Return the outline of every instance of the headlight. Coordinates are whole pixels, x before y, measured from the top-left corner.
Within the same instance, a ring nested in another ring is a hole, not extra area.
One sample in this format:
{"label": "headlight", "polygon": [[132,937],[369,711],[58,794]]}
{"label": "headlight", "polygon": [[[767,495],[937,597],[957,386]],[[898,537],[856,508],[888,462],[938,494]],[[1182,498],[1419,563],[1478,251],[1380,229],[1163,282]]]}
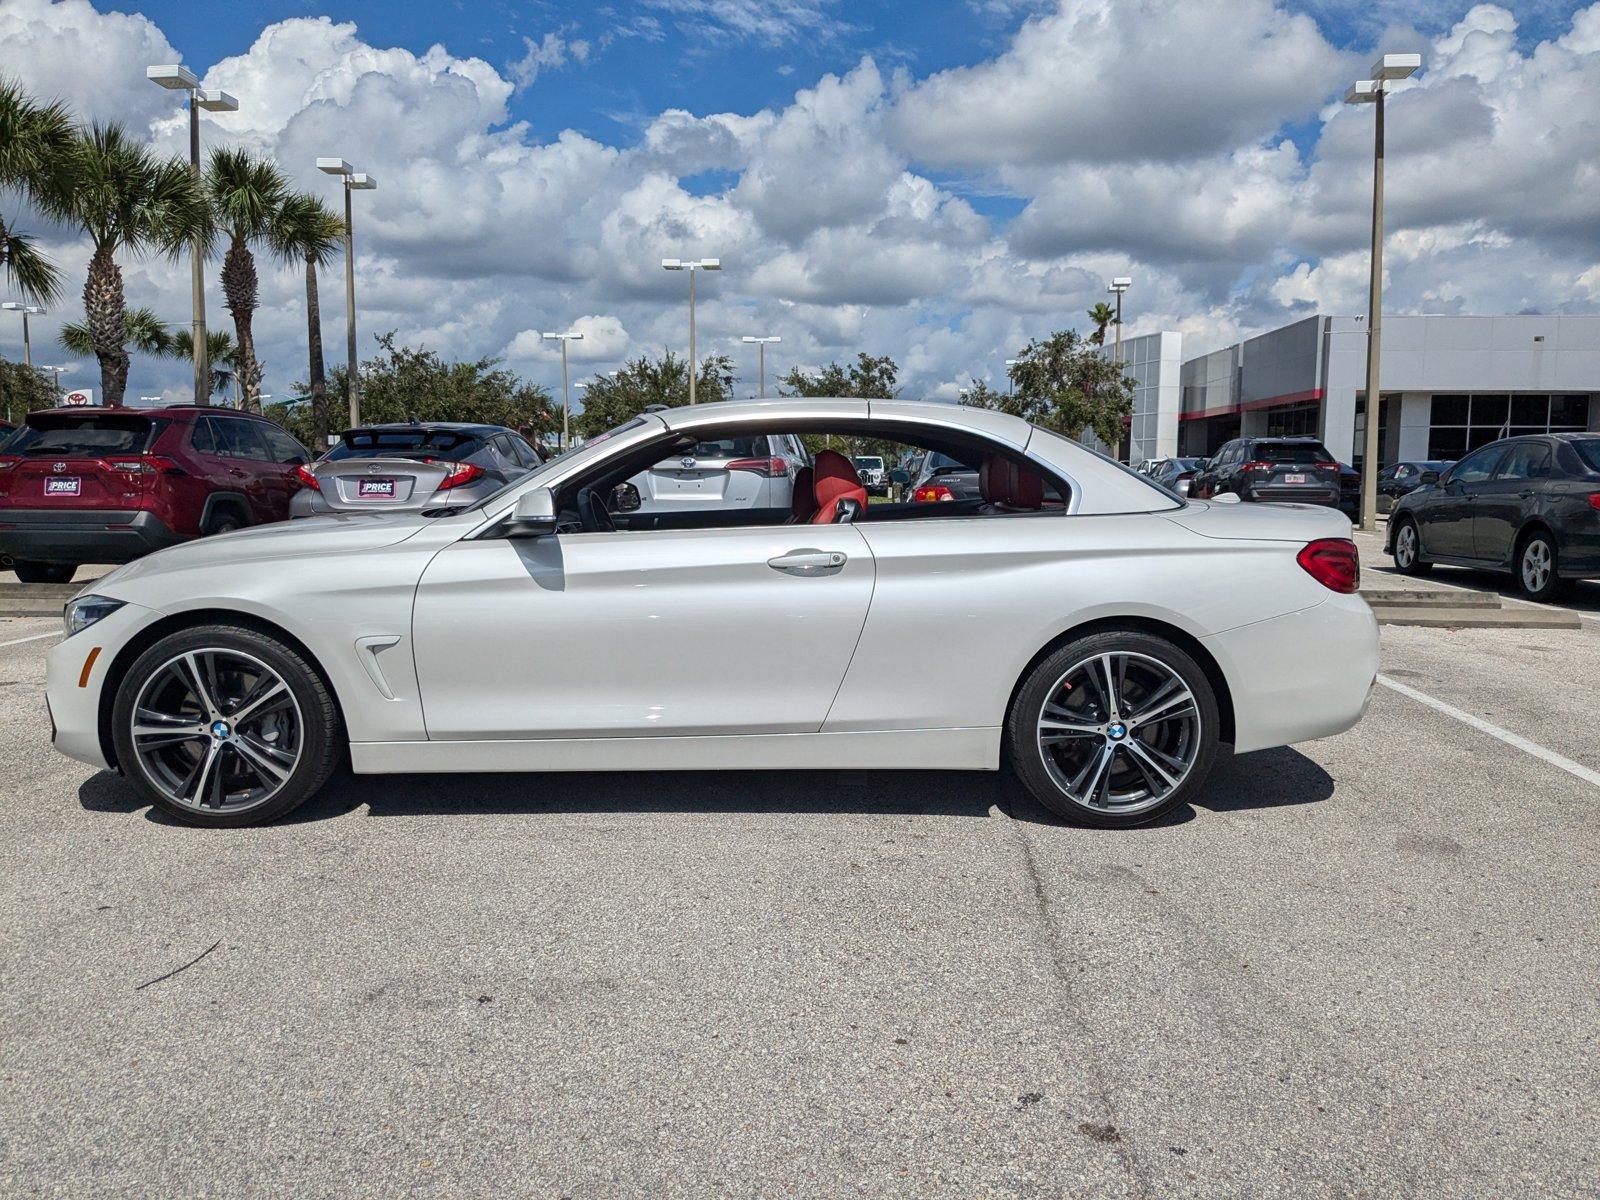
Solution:
{"label": "headlight", "polygon": [[125,602],[96,595],[88,595],[76,598],[65,605],[64,610],[65,636],[69,637],[89,627],[123,607]]}

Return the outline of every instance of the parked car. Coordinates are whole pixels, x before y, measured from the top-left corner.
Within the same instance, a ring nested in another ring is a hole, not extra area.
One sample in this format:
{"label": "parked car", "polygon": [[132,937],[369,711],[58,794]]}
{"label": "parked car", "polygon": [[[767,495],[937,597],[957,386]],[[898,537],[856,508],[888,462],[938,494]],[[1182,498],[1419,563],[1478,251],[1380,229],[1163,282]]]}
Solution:
{"label": "parked car", "polygon": [[979,467],[941,451],[930,451],[919,457],[906,492],[908,499],[917,502],[930,502],[979,499],[981,495]]}
{"label": "parked car", "polygon": [[1523,593],[1536,600],[1554,599],[1572,579],[1600,578],[1600,437],[1592,433],[1562,433],[1505,439],[1473,451],[1440,475],[1425,470],[1417,487],[1396,501],[1388,526],[1386,548],[1403,574],[1422,575],[1439,562],[1513,573]]}
{"label": "parked car", "polygon": [[1349,464],[1341,462],[1337,464],[1339,475],[1340,492],[1338,508],[1354,521],[1359,520],[1361,497],[1362,477],[1361,472]]}
{"label": "parked car", "polygon": [[737,437],[711,437],[680,449],[627,481],[638,490],[638,511],[647,514],[684,514],[728,507],[787,511],[793,502],[795,478],[810,460],[801,438],[791,433]]}
{"label": "parked car", "polygon": [[335,512],[415,510],[472,504],[543,463],[543,456],[518,433],[497,425],[442,422],[414,422],[366,426],[344,431],[325,455],[296,472],[302,488],[292,498],[290,516],[305,517]]}
{"label": "parked car", "polygon": [[870,495],[888,495],[888,476],[883,457],[862,455],[853,457],[853,462],[860,478]]}
{"label": "parked car", "polygon": [[1339,465],[1320,442],[1312,438],[1286,438],[1244,437],[1227,442],[1196,474],[1191,483],[1190,495],[1199,498],[1208,498],[1231,493],[1248,502],[1283,501],[1338,506],[1341,492]]}
{"label": "parked car", "polygon": [[1188,496],[1193,478],[1199,465],[1203,460],[1196,458],[1167,458],[1159,461],[1151,470],[1150,477],[1157,483],[1182,496]]}
{"label": "parked car", "polygon": [[1454,464],[1454,460],[1417,460],[1398,463],[1382,469],[1377,478],[1377,504],[1380,512],[1386,513],[1392,510],[1397,499],[1421,486],[1424,474],[1430,472],[1436,476],[1444,474]]}
{"label": "parked car", "polygon": [[297,483],[296,470],[310,459],[307,450],[279,426],[263,417],[217,408],[74,408],[37,411],[0,446],[0,564],[12,567],[23,582],[65,582],[82,563],[122,563],[188,539],[286,519]]}
{"label": "parked car", "polygon": [[[177,548],[106,575],[67,606],[67,637],[49,651],[46,688],[56,748],[97,768],[115,767],[160,810],[201,825],[237,826],[281,816],[317,792],[345,756],[358,774],[483,770],[928,769],[994,771],[1005,761],[1037,800],[1080,822],[1121,828],[1154,818],[1202,789],[1220,743],[1243,753],[1339,733],[1360,720],[1378,665],[1378,638],[1345,518],[1323,508],[1187,503],[1074,442],[1011,416],[912,401],[798,400],[686,406],[633,418],[604,439],[552,461],[473,507],[286,524]],[[897,439],[977,460],[995,501],[964,510],[948,504],[870,505],[851,461],[833,450],[816,455],[808,517],[726,505],[695,528],[660,529],[604,502],[639,466],[708,442],[761,442],[795,433]],[[905,689],[899,668],[914,648],[938,645],[939,687]]]}

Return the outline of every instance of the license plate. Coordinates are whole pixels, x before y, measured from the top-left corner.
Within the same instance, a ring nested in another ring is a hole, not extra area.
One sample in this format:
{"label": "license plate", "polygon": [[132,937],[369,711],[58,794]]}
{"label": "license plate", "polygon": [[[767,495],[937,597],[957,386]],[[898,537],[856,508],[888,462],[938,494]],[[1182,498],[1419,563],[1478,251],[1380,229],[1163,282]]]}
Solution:
{"label": "license plate", "polygon": [[45,481],[44,492],[46,496],[58,495],[69,496],[81,496],[81,477],[47,477]]}
{"label": "license plate", "polygon": [[358,481],[358,487],[357,492],[358,498],[393,498],[395,494],[395,479],[364,479]]}
{"label": "license plate", "polygon": [[1303,473],[1289,473],[1284,476],[1285,482],[1291,484],[1304,484],[1307,476]]}

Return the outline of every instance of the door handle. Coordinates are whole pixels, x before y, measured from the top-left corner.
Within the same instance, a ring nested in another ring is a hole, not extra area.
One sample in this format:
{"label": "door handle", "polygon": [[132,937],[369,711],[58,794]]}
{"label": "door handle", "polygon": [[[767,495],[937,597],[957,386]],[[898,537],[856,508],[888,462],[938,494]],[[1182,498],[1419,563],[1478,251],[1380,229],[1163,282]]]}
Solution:
{"label": "door handle", "polygon": [[1518,493],[1519,498],[1524,499],[1532,498],[1535,494],[1535,490],[1531,489],[1524,489]]}
{"label": "door handle", "polygon": [[767,565],[775,570],[797,576],[808,577],[835,573],[847,562],[847,556],[842,552],[803,548],[767,560]]}
{"label": "door handle", "polygon": [[236,468],[230,468],[229,471],[230,476],[241,478],[245,477],[245,472]]}

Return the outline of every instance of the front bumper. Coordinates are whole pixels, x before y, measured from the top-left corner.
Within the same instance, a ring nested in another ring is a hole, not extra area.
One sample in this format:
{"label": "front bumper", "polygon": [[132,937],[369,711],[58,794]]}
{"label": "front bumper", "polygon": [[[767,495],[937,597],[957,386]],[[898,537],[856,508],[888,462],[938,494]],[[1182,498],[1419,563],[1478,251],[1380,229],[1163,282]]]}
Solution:
{"label": "front bumper", "polygon": [[47,656],[46,701],[53,728],[53,743],[57,751],[102,770],[111,766],[101,740],[100,720],[102,692],[118,653],[138,630],[160,615],[155,611],[130,602],[85,630],[54,645]]}
{"label": "front bumper", "polygon": [[127,563],[152,552],[188,540],[173,530],[154,513],[143,510],[44,510],[0,509],[0,558],[51,563]]}

